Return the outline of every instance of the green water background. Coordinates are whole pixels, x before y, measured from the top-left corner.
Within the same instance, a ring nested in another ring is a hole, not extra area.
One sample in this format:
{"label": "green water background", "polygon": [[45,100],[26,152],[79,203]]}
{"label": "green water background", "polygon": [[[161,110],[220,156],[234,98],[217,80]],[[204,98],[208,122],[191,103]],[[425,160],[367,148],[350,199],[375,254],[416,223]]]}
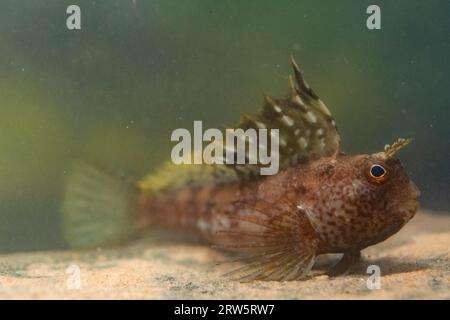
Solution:
{"label": "green water background", "polygon": [[[72,162],[79,159],[99,161],[139,177],[170,157],[171,145],[169,138],[172,130],[181,127],[191,128],[194,120],[203,120],[205,128],[235,123],[240,113],[254,111],[261,105],[263,93],[279,97],[287,92],[287,76],[290,72],[289,54],[294,50],[309,82],[332,110],[342,136],[344,150],[350,153],[373,153],[400,137],[414,137],[416,141],[399,155],[412,178],[422,191],[422,207],[443,211],[449,211],[450,99],[449,59],[450,55],[450,1],[244,1],[118,0],[114,1],[48,0],[1,0],[0,9],[0,252],[64,248],[60,225],[59,208],[64,179]],[[366,27],[366,7],[377,3],[382,9],[382,31],[369,31]],[[82,31],[66,30],[66,9],[69,4],[78,4],[82,11]]]}

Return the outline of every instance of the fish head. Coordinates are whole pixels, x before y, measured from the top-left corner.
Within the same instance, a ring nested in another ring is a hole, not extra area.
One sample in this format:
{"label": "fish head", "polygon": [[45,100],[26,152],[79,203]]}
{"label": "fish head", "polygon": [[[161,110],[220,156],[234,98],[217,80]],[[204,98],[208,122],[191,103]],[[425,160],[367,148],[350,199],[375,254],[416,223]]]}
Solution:
{"label": "fish head", "polygon": [[420,193],[417,187],[409,177],[401,162],[394,154],[390,148],[383,152],[350,156],[346,155],[338,156],[334,161],[332,169],[328,169],[327,177],[320,182],[314,192],[314,210],[315,214],[310,216],[310,220],[323,241],[327,246],[328,251],[341,252],[351,249],[361,249],[382,241],[399,231],[415,214],[419,206],[418,198]]}
{"label": "fish head", "polygon": [[419,206],[418,199],[420,195],[420,191],[408,175],[401,162],[397,157],[390,157],[388,158],[382,157],[378,154],[374,154],[365,157],[361,163],[360,170],[360,180],[366,185],[366,189],[373,195],[371,198],[375,203],[367,207],[373,207],[378,214],[388,215],[390,221],[401,223],[401,227],[414,216]]}
{"label": "fish head", "polygon": [[420,191],[408,175],[401,162],[395,155],[401,149],[412,141],[411,139],[400,139],[393,144],[385,146],[385,150],[367,157],[365,168],[368,182],[374,184],[378,193],[386,199],[388,206],[385,213],[392,215],[394,219],[404,222],[403,225],[411,219],[415,214],[419,206],[418,199],[420,195]]}
{"label": "fish head", "polygon": [[356,168],[360,171],[356,173],[357,178],[360,183],[359,197],[356,202],[359,209],[357,213],[361,216],[368,217],[372,224],[373,229],[367,232],[369,239],[366,239],[368,245],[377,243],[386,239],[400,230],[409,220],[413,218],[419,207],[419,200],[420,192],[416,185],[410,178],[400,160],[395,156],[396,152],[409,143],[411,139],[399,139],[395,144],[386,146],[384,151],[368,155],[358,156],[354,159],[357,163]]}

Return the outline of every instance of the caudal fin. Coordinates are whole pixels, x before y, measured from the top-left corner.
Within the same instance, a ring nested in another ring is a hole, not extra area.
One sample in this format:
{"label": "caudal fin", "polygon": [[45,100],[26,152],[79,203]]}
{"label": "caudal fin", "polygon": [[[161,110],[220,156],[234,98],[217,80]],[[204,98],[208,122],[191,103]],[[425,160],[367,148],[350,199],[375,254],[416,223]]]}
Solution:
{"label": "caudal fin", "polygon": [[76,164],[68,179],[62,209],[62,216],[65,238],[70,247],[77,248],[91,248],[101,246],[117,244],[129,239],[135,229],[135,214],[137,190],[131,181],[118,174],[94,165],[82,164]]}

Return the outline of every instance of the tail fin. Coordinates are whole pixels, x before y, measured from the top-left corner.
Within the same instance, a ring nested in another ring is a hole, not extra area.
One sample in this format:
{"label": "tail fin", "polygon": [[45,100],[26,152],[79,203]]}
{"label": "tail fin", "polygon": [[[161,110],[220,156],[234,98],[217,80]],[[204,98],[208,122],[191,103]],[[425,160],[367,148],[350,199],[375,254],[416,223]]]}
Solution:
{"label": "tail fin", "polygon": [[69,176],[62,208],[62,216],[65,238],[70,247],[77,248],[91,248],[99,246],[118,244],[128,239],[135,229],[135,214],[137,189],[132,183],[122,176],[97,166],[84,164],[77,164]]}

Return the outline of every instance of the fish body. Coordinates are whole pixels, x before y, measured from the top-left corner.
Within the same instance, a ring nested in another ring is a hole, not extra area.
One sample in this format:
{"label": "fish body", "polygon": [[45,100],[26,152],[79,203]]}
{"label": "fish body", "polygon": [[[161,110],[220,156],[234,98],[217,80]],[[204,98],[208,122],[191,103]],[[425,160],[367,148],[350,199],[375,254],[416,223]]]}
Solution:
{"label": "fish body", "polygon": [[378,154],[346,155],[339,150],[340,138],[333,118],[329,110],[306,82],[297,64],[292,58],[295,80],[289,77],[289,92],[285,100],[266,97],[262,110],[256,114],[243,116],[237,128],[276,128],[280,130],[280,172],[272,176],[257,176],[259,165],[202,165],[198,166],[165,164],[158,172],[150,174],[137,182],[129,182],[100,168],[83,165],[75,170],[69,181],[63,209],[67,240],[75,247],[90,247],[124,241],[133,233],[158,227],[194,234],[221,249],[235,253],[240,256],[243,266],[229,274],[240,280],[296,280],[306,276],[318,255],[328,253],[344,253],[343,259],[328,273],[333,276],[346,273],[351,265],[359,259],[361,250],[384,240],[399,231],[414,215],[418,207],[419,190],[408,177],[399,160],[393,155],[410,140],[401,139]]}
{"label": "fish body", "polygon": [[[418,205],[416,198],[419,194],[417,187],[404,174],[400,162],[396,159],[388,160],[368,155],[351,156],[347,155],[338,155],[334,157],[327,157],[308,164],[303,164],[283,170],[280,174],[253,181],[236,182],[223,185],[210,185],[184,189],[171,193],[160,195],[141,193],[138,202],[138,219],[143,229],[154,226],[177,228],[181,230],[191,230],[208,241],[216,242],[215,238],[220,231],[239,231],[239,217],[256,213],[248,212],[249,208],[258,208],[258,203],[265,203],[267,212],[278,204],[286,204],[286,210],[294,210],[298,216],[302,216],[309,221],[304,233],[314,234],[314,242],[318,242],[317,253],[338,253],[350,250],[359,250],[384,240],[396,232],[413,217]],[[370,177],[369,169],[374,163],[382,165],[398,176],[389,178],[397,180],[388,182],[381,186]],[[283,213],[280,207],[270,218],[276,219]]]}

